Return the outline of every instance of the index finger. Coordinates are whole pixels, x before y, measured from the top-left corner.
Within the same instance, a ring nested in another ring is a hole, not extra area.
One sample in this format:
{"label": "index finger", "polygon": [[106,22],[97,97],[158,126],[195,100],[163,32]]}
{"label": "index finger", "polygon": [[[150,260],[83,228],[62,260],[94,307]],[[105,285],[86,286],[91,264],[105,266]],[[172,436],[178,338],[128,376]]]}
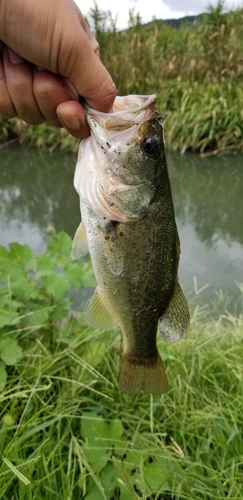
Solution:
{"label": "index finger", "polygon": [[109,112],[116,97],[116,88],[111,76],[96,54],[100,48],[94,37],[91,38],[83,29],[79,31],[79,36],[74,39],[71,37],[69,38],[70,48],[66,46],[64,50],[59,52],[68,54],[68,59],[59,61],[59,72],[69,80],[73,85],[78,94],[85,99],[89,105],[93,108],[103,112]]}

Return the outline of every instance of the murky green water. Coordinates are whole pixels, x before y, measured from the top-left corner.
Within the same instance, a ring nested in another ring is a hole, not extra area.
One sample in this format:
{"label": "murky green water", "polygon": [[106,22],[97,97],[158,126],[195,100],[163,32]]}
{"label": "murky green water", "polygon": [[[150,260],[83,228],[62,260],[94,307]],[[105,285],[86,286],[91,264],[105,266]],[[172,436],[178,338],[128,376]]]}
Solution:
{"label": "murky green water", "polygon": [[[200,158],[195,155],[187,155],[167,154],[177,221],[181,242],[180,280],[187,295],[193,290],[193,281],[196,276],[198,288],[209,285],[203,293],[203,301],[212,300],[216,290],[221,289],[232,297],[232,305],[239,295],[236,282],[243,282],[243,155],[227,155],[222,157]],[[0,244],[7,246],[12,241],[29,244],[36,253],[42,252],[46,245],[46,229],[48,225],[54,226],[57,231],[65,229],[72,237],[80,221],[79,202],[72,183],[76,159],[76,155],[71,154],[42,152],[23,146],[13,145],[0,149]]]}

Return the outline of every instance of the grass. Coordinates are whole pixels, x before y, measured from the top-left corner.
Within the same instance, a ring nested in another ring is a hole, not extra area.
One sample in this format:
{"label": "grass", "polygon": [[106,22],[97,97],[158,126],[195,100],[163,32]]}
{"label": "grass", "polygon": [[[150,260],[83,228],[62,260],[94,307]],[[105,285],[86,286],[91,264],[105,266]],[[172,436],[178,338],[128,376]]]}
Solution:
{"label": "grass", "polygon": [[[91,19],[95,34],[100,44],[101,58],[116,83],[119,95],[134,94],[147,94],[156,93],[158,106],[164,120],[167,149],[183,152],[190,150],[202,153],[214,153],[232,150],[243,151],[243,128],[242,123],[243,89],[242,83],[243,69],[242,61],[243,43],[243,8],[225,14],[223,8],[223,2],[220,0],[216,7],[210,7],[200,22],[192,24],[183,23],[178,29],[155,20],[147,25],[142,25],[139,16],[130,15],[129,30],[118,31],[110,13],[100,11],[97,6],[91,9]],[[64,150],[76,150],[78,142],[65,132],[45,124],[37,127],[25,126],[17,119],[10,121],[3,118],[0,122],[0,141],[4,142],[16,138],[39,147],[60,148]]]}
{"label": "grass", "polygon": [[[120,393],[117,386],[121,349],[120,331],[101,332],[85,325],[82,314],[62,312],[68,306],[64,296],[53,284],[53,258],[63,271],[64,278],[74,276],[67,261],[69,238],[62,233],[52,240],[48,251],[51,264],[42,256],[36,258],[42,274],[32,272],[36,264],[25,246],[12,246],[9,255],[0,251],[0,270],[6,267],[6,258],[15,269],[14,275],[1,288],[1,297],[13,290],[6,307],[12,304],[13,319],[0,329],[2,337],[15,337],[23,353],[14,363],[7,365],[8,379],[0,398],[0,499],[36,500],[47,499],[128,500],[133,499],[180,500],[243,499],[243,381],[242,368],[243,346],[242,338],[243,316],[236,317],[226,312],[215,318],[209,306],[200,307],[198,297],[194,297],[191,305],[192,315],[191,330],[185,339],[178,344],[166,345],[159,339],[159,347],[170,383],[170,392],[158,398],[142,394],[133,398]],[[41,289],[40,296],[31,305],[35,320],[44,304],[47,309],[52,298],[52,311],[44,323],[26,319],[31,317],[28,303],[23,307],[23,289],[27,289],[26,276],[20,287],[20,267],[27,270],[33,293],[35,282]],[[83,284],[90,282],[90,266],[86,264],[80,269]],[[19,310],[22,316],[21,321],[14,313]],[[18,262],[19,278],[15,280]]]}

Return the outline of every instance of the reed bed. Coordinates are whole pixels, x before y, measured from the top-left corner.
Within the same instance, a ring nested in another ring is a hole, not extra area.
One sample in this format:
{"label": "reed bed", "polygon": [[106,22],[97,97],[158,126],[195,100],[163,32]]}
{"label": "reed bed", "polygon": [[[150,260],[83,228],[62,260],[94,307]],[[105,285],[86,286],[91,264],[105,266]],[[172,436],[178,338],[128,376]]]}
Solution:
{"label": "reed bed", "polygon": [[[243,8],[224,14],[223,3],[219,2],[216,8],[211,7],[206,14],[192,24],[182,23],[178,28],[156,20],[146,25],[141,24],[139,16],[130,15],[129,29],[119,32],[109,12],[101,12],[96,5],[91,11],[89,19],[100,45],[101,57],[116,83],[120,95],[135,93],[142,94],[157,93],[159,111],[163,114],[167,148],[182,152],[189,150],[205,153],[215,153],[230,150],[243,151],[243,128],[242,124],[243,92]],[[78,143],[66,134],[45,124],[38,127],[23,126],[18,120],[0,120],[0,140],[5,141],[18,136],[21,141],[27,141],[37,146],[75,150]]]}

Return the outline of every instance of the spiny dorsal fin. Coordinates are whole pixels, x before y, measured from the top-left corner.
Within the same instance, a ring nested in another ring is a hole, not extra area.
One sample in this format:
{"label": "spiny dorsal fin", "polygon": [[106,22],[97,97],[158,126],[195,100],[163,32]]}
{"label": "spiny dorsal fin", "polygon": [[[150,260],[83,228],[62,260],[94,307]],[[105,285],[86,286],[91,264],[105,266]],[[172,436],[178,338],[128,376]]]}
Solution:
{"label": "spiny dorsal fin", "polygon": [[108,330],[114,328],[117,323],[116,318],[110,313],[98,288],[97,287],[91,300],[88,306],[86,313],[86,318],[87,322],[96,328],[99,328],[104,330]]}
{"label": "spiny dorsal fin", "polygon": [[73,240],[72,247],[71,257],[75,260],[79,258],[84,257],[89,251],[87,239],[86,232],[83,222],[81,222],[76,232]]}
{"label": "spiny dorsal fin", "polygon": [[190,316],[187,301],[178,282],[177,282],[172,296],[170,300],[169,304],[164,314],[159,321],[159,330],[164,341],[167,342],[176,342],[183,338],[187,332],[189,327],[190,321]]}

